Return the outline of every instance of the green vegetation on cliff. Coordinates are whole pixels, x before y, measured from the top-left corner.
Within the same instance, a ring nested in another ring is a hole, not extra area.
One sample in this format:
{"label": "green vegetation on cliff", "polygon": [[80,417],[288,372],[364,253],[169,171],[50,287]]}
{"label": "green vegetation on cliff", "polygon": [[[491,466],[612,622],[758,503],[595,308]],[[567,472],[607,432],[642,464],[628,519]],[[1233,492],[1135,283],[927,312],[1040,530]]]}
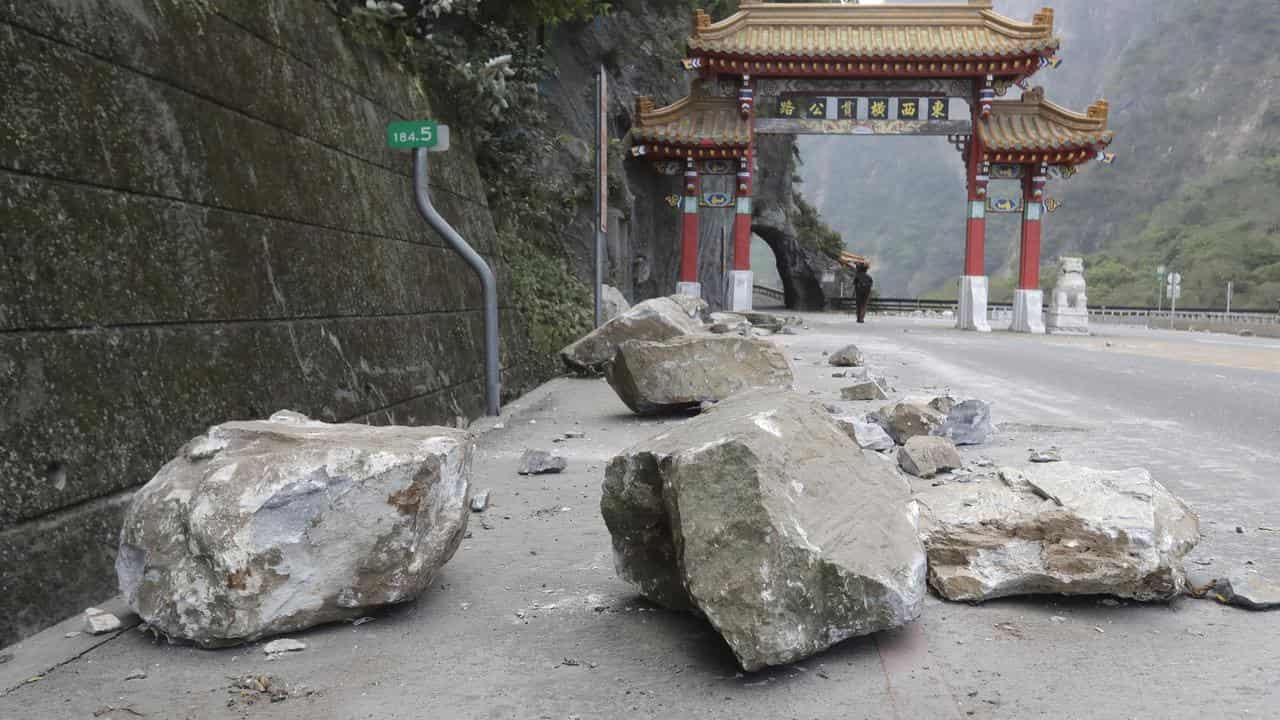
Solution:
{"label": "green vegetation on cliff", "polygon": [[[1091,302],[1111,305],[1156,303],[1156,268],[1162,264],[1183,274],[1184,306],[1223,307],[1228,280],[1236,283],[1234,307],[1274,309],[1280,293],[1280,121],[1276,88],[1280,86],[1280,3],[1270,0],[1128,0],[1123,3],[1100,3],[1095,0],[1057,0],[1056,26],[1064,39],[1062,68],[1042,71],[1031,82],[1046,85],[1048,98],[1080,111],[1099,96],[1110,100],[1117,163],[1105,168],[1092,163],[1071,181],[1052,180],[1047,193],[1064,204],[1046,220],[1042,272],[1046,285],[1053,283],[1054,260],[1060,255],[1085,255]],[[805,142],[807,186],[816,205],[858,252],[870,252],[877,260],[877,281],[891,294],[938,294],[952,298],[963,250],[963,178],[957,153],[943,143],[901,139],[824,138]],[[1008,299],[1019,250],[1016,217],[989,217],[986,261],[994,300]],[[1004,0],[996,6],[1011,17],[1026,19],[1044,3],[1040,0]]]}
{"label": "green vegetation on cliff", "polygon": [[608,4],[594,0],[532,0],[525,2],[495,2],[423,0],[369,5],[353,0],[327,0],[354,37],[393,56],[407,72],[420,76],[441,116],[466,127],[477,153],[476,161],[488,188],[487,200],[499,239],[499,251],[507,271],[502,280],[508,285],[514,305],[526,321],[533,357],[512,359],[542,366],[547,374],[559,368],[555,352],[591,328],[591,289],[572,272],[560,235],[582,205],[590,202],[590,179],[580,172],[565,176],[539,171],[558,150],[537,87],[549,71],[542,47],[529,39],[530,32],[547,24],[585,18],[608,9]]}

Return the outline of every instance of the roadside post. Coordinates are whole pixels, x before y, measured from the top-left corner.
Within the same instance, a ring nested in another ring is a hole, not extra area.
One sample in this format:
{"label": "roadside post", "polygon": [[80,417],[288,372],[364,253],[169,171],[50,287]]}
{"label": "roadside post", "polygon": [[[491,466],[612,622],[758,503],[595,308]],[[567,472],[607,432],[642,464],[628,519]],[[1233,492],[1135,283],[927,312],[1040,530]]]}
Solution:
{"label": "roadside post", "polygon": [[608,226],[608,158],[609,144],[607,119],[608,101],[608,80],[603,67],[599,67],[597,75],[595,117],[596,143],[596,195],[595,212],[597,213],[594,243],[594,316],[595,328],[604,323],[602,300],[604,277],[604,266],[607,252],[606,245]]}
{"label": "roadside post", "polygon": [[429,153],[446,152],[450,146],[450,127],[428,120],[391,122],[387,129],[388,146],[395,150],[412,150],[414,154],[414,192],[417,209],[426,221],[477,274],[481,282],[484,306],[484,370],[486,394],[486,413],[491,416],[500,415],[499,334],[496,278],[490,266],[434,208],[429,192]]}
{"label": "roadside post", "polygon": [[1181,295],[1181,274],[1176,272],[1170,272],[1167,277],[1167,289],[1168,295],[1171,301],[1171,307],[1169,323],[1170,329],[1173,329],[1177,302]]}
{"label": "roadside post", "polygon": [[1165,292],[1164,287],[1166,281],[1168,269],[1165,265],[1159,265],[1156,271],[1157,285],[1157,297],[1158,303],[1157,314],[1163,314],[1163,301]]}

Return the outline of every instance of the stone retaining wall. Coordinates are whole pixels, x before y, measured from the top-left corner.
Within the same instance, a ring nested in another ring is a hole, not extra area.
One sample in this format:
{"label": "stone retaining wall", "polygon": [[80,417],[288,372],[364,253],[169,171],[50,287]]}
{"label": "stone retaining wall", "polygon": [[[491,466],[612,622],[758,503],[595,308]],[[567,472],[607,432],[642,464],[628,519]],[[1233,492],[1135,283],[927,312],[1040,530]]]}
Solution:
{"label": "stone retaining wall", "polygon": [[[407,424],[446,423],[482,412],[480,288],[471,272],[416,215],[411,198],[411,158],[385,149],[386,122],[433,114],[423,87],[348,40],[322,3],[300,0],[224,0],[207,14],[187,0],[0,0],[0,499],[0,647],[115,593],[113,564],[119,518],[130,496],[188,439],[209,425],[290,408],[325,420]],[[433,158],[433,195],[443,214],[494,264],[504,287],[493,225],[464,127],[455,125],[453,151]],[[538,380],[510,359],[526,356],[525,334],[504,292],[502,301],[505,394],[517,394]]]}

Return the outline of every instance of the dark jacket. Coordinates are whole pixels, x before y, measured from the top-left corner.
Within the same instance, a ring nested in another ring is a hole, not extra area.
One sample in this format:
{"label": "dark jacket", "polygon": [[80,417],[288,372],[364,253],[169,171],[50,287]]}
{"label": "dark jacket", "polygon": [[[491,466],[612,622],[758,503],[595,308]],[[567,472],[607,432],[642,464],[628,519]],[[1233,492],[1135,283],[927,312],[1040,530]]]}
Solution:
{"label": "dark jacket", "polygon": [[868,273],[863,272],[855,275],[854,282],[854,286],[855,292],[858,297],[868,297],[872,291],[874,282],[872,278]]}

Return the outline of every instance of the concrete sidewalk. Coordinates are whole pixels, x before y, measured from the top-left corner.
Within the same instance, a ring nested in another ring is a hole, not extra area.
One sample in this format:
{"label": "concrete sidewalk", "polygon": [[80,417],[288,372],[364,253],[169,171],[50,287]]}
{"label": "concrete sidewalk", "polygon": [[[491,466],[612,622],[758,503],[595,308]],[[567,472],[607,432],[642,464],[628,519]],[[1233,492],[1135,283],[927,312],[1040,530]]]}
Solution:
{"label": "concrete sidewalk", "polygon": [[[614,453],[683,419],[639,419],[631,415],[602,380],[560,379],[548,384],[484,428],[474,468],[474,487],[493,490],[494,507],[471,518],[471,536],[421,601],[387,611],[368,624],[327,626],[296,636],[310,646],[303,652],[268,661],[259,644],[217,652],[165,645],[134,629],[109,637],[63,636],[80,625],[72,620],[5,650],[15,657],[0,667],[0,718],[335,718],[900,718],[1280,718],[1275,669],[1280,659],[1280,614],[1258,614],[1189,599],[1170,606],[1047,598],[1000,601],[976,607],[928,600],[923,621],[894,633],[850,641],[797,665],[744,676],[720,639],[703,620],[654,608],[614,576],[609,537],[597,508],[604,466]],[[1029,448],[1059,445],[1068,459],[1101,467],[1144,465],[1202,515],[1205,539],[1189,566],[1207,572],[1249,562],[1280,577],[1280,532],[1280,493],[1274,479],[1280,452],[1280,345],[1263,339],[1227,339],[1205,346],[1197,336],[1104,327],[1104,337],[1070,339],[957,333],[936,321],[882,318],[860,327],[837,315],[809,315],[799,335],[776,337],[794,358],[800,391],[832,402],[845,381],[833,378],[822,353],[856,341],[901,395],[952,392],[993,401],[1003,431],[992,445],[964,450],[966,459],[1023,464]],[[520,477],[515,470],[524,448],[556,449],[570,459],[562,475]],[[264,676],[286,689],[274,703],[269,693],[244,691],[239,678]],[[582,430],[586,438],[552,442],[567,430]],[[146,679],[124,680],[133,669],[146,671]],[[842,403],[869,410],[881,403]]]}

